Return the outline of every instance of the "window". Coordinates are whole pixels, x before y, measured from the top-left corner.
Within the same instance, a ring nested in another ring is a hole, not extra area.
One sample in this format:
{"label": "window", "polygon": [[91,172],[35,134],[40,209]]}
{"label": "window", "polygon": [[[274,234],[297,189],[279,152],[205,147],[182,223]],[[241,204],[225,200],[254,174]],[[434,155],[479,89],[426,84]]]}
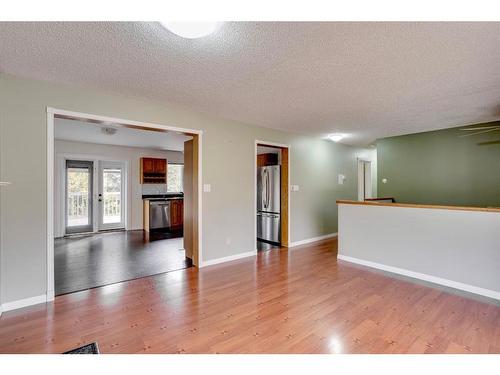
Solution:
{"label": "window", "polygon": [[183,192],[183,164],[169,164],[167,170],[167,192]]}

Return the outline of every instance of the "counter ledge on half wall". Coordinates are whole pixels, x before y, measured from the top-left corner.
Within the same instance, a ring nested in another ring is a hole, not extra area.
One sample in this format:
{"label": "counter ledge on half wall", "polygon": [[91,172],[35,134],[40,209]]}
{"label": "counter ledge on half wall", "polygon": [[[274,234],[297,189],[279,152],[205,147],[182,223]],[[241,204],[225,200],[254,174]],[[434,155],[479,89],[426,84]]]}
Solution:
{"label": "counter ledge on half wall", "polygon": [[362,205],[377,206],[400,207],[413,208],[436,209],[456,210],[463,211],[470,211],[493,212],[500,212],[500,207],[485,207],[463,206],[436,205],[420,204],[398,203],[379,202],[371,201],[364,201],[342,200],[337,200],[336,203],[339,204]]}

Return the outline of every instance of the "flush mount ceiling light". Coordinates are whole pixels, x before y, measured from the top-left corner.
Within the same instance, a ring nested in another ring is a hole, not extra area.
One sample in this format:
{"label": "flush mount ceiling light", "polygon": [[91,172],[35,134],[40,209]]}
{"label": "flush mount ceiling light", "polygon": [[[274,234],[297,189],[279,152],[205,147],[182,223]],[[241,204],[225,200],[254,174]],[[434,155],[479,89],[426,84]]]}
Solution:
{"label": "flush mount ceiling light", "polygon": [[182,37],[190,39],[200,38],[212,34],[220,26],[221,22],[160,22],[161,25],[173,33]]}
{"label": "flush mount ceiling light", "polygon": [[345,135],[338,133],[332,133],[334,134],[330,134],[326,137],[330,140],[335,142],[339,142],[341,140],[345,137]]}

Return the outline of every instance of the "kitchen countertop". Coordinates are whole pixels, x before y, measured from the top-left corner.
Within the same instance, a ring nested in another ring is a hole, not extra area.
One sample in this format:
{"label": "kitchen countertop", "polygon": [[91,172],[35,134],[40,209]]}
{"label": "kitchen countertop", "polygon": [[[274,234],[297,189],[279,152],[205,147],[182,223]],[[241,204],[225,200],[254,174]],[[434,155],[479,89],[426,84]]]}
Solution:
{"label": "kitchen countertop", "polygon": [[183,194],[181,193],[170,193],[166,194],[158,194],[142,195],[142,199],[145,200],[162,200],[179,199],[183,199]]}

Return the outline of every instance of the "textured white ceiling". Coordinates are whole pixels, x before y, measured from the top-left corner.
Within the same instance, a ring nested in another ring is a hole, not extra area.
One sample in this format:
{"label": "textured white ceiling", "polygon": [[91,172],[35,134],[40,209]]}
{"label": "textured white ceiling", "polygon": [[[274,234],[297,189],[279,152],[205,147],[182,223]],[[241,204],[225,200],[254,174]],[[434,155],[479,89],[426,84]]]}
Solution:
{"label": "textured white ceiling", "polygon": [[364,23],[226,22],[214,35],[196,40],[183,39],[162,28],[158,23],[0,23],[0,70],[12,74],[66,83],[90,86],[131,95],[143,96],[187,106],[195,110],[262,126],[318,135],[334,132],[348,133],[344,143],[365,144],[381,137],[500,119],[500,23]]}
{"label": "textured white ceiling", "polygon": [[[138,130],[115,125],[104,125],[65,119],[56,118],[54,124],[55,139],[92,143],[123,146],[147,148],[162,150],[184,151],[184,142],[192,137],[173,132],[161,133],[154,131]],[[104,127],[112,127],[117,130],[115,134],[111,135],[103,134],[101,130]]]}

